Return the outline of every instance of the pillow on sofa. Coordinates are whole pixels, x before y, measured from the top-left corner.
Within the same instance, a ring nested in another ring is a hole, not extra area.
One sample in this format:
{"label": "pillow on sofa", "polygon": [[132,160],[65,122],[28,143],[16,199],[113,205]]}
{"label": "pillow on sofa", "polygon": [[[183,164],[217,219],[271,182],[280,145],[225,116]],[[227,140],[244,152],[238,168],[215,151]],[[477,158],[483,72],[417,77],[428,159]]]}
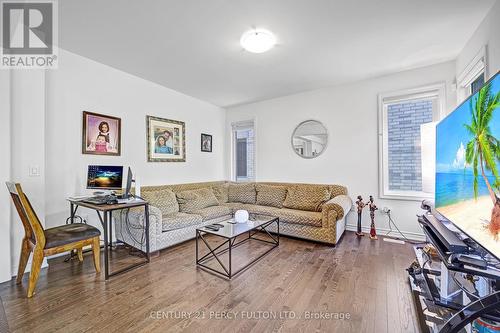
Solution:
{"label": "pillow on sofa", "polygon": [[189,213],[205,208],[218,205],[218,201],[213,192],[210,188],[200,188],[202,189],[190,190],[182,191],[177,193],[177,199],[179,206],[179,210],[182,212]]}
{"label": "pillow on sofa", "polygon": [[177,201],[176,194],[172,190],[168,189],[161,189],[163,190],[148,191],[142,192],[141,195],[149,204],[155,207],[159,208],[162,213],[162,215],[166,215],[174,213],[179,212],[179,205]]}
{"label": "pillow on sofa", "polygon": [[237,202],[242,203],[255,204],[256,200],[256,192],[254,183],[250,183],[246,184],[230,184],[228,188],[229,202]]}
{"label": "pillow on sofa", "polygon": [[219,203],[227,203],[229,199],[228,190],[228,184],[222,184],[214,186],[213,185],[212,189]]}
{"label": "pillow on sofa", "polygon": [[277,186],[261,184],[257,184],[256,187],[257,194],[256,203],[257,205],[270,206],[279,208],[283,208],[283,203],[286,197],[287,192],[287,188],[283,186]]}
{"label": "pillow on sofa", "polygon": [[283,204],[284,207],[293,209],[311,211],[321,211],[322,205],[330,199],[330,191],[328,186],[318,185],[303,184],[299,184],[289,188],[286,198]]}

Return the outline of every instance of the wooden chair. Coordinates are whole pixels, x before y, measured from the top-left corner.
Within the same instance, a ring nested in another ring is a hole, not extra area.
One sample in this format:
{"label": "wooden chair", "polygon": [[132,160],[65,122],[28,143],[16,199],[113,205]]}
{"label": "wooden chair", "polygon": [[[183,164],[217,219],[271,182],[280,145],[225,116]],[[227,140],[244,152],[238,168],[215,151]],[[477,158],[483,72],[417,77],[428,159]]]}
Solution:
{"label": "wooden chair", "polygon": [[19,183],[7,182],[6,184],[23,225],[25,233],[22,243],[18,272],[16,282],[20,285],[31,251],[33,251],[33,256],[27,295],[29,298],[33,296],[35,287],[37,282],[44,257],[73,250],[77,250],[79,260],[83,262],[83,255],[82,248],[88,245],[92,246],[95,270],[98,274],[100,270],[100,231],[96,228],[85,224],[79,223],[64,225],[44,230],[28,198],[24,193]]}

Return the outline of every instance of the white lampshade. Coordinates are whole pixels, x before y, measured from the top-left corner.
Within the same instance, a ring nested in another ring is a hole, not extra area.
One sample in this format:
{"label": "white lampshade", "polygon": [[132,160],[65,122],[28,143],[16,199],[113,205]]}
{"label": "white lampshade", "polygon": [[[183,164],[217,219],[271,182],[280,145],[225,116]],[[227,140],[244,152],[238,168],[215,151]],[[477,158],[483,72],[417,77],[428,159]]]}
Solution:
{"label": "white lampshade", "polygon": [[247,222],[249,218],[249,214],[248,211],[244,210],[237,210],[235,213],[234,218],[237,223],[243,223]]}
{"label": "white lampshade", "polygon": [[269,31],[261,29],[254,29],[244,33],[241,38],[240,41],[241,46],[246,50],[253,53],[262,53],[267,51],[271,49],[276,43],[276,37]]}

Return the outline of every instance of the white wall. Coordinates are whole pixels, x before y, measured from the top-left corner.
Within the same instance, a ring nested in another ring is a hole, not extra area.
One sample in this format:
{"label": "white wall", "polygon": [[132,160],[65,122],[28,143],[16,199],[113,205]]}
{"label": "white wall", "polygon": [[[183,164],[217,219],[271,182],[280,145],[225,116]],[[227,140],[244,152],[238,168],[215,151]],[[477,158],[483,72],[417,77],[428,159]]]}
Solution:
{"label": "white wall", "polygon": [[[387,92],[441,82],[447,82],[447,112],[455,106],[456,98],[450,88],[454,79],[455,62],[448,62],[441,64],[350,84],[322,89],[231,108],[227,112],[226,125],[229,129],[232,122],[252,119],[256,120],[256,176],[258,181],[281,181],[342,184],[347,186],[351,197],[361,194],[366,198],[371,194],[378,198],[378,145],[377,141],[378,93]],[[315,119],[321,121],[329,131],[328,147],[322,155],[314,159],[302,159],[293,152],[290,142],[290,138],[296,125],[307,119]],[[414,215],[419,212],[420,203],[415,201],[389,200],[377,199],[376,204],[381,208],[385,206],[391,208],[394,219],[400,228],[411,236],[417,237],[422,234]],[[376,223],[380,229],[388,228],[386,216],[378,215]],[[228,153],[226,160],[226,174],[229,179],[231,158]],[[355,214],[351,213],[348,217],[348,225],[355,226]],[[230,152],[231,138],[229,133],[226,133],[226,149]],[[365,210],[363,225],[369,226],[368,212]]]}
{"label": "white wall", "polygon": [[[215,106],[69,52],[61,50],[59,56],[59,69],[47,72],[46,163],[46,209],[47,227],[63,224],[69,213],[68,204],[65,200],[68,196],[85,192],[87,165],[93,164],[130,166],[141,185],[153,185],[218,180],[224,179],[224,150],[225,110]],[[186,162],[169,162],[155,163],[147,162],[146,147],[146,115],[184,121],[186,125]],[[122,121],[122,151],[120,157],[85,155],[81,154],[82,114],[84,110],[120,117]],[[213,134],[213,153],[208,153],[200,151],[200,133]],[[88,216],[96,223],[95,212],[81,210],[81,215]]]}
{"label": "white wall", "polygon": [[456,60],[456,72],[457,76],[460,75],[465,68],[483,46],[487,45],[487,56],[488,76],[490,77],[497,73],[500,69],[500,1],[496,1],[494,5],[478,28],[468,41]]}
{"label": "white wall", "polygon": [[11,221],[10,223],[11,199],[3,182],[10,179],[11,158],[10,145],[10,131],[11,127],[10,120],[10,71],[4,70],[0,72],[0,118],[1,116],[0,126],[0,214],[0,281],[5,281],[10,279],[11,275],[11,258],[10,239]]}
{"label": "white wall", "polygon": [[[11,172],[11,178],[15,181],[21,183],[24,191],[28,197],[42,224],[44,226],[45,206],[45,175],[44,171],[45,155],[45,105],[46,101],[45,94],[45,70],[12,70],[11,75]],[[22,239],[24,235],[24,230],[16,210],[11,210],[11,258],[12,274],[17,274],[18,263]],[[39,176],[29,176],[29,169],[34,167],[39,169]],[[29,262],[26,271],[31,270]]]}

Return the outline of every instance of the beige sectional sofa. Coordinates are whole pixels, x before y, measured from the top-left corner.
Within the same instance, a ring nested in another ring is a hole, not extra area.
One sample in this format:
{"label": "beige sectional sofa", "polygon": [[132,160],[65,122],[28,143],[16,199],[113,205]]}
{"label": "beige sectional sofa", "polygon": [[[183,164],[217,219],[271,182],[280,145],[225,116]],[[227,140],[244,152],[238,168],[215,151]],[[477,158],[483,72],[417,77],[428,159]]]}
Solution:
{"label": "beige sectional sofa", "polygon": [[[141,196],[150,203],[150,251],[156,251],[177,244],[195,237],[195,229],[201,226],[218,222],[230,218],[237,209],[244,209],[251,213],[270,215],[280,217],[280,234],[287,235],[334,245],[338,242],[345,229],[345,216],[351,208],[352,202],[348,195],[345,186],[333,185],[265,182],[249,183],[219,182],[211,182],[141,187]],[[145,249],[143,230],[144,216],[143,210],[115,212],[113,216],[115,220],[116,238],[137,248]]]}

